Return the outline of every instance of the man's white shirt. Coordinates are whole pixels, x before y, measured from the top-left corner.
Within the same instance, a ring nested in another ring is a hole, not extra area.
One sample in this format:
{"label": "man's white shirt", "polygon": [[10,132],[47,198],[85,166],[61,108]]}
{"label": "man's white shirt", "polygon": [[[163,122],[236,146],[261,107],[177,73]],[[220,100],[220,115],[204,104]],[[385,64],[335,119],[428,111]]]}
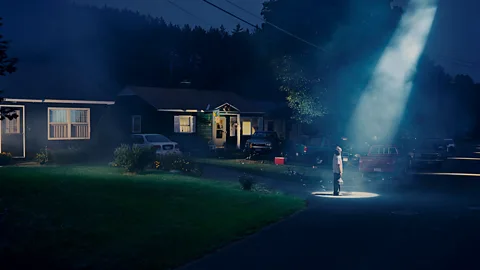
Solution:
{"label": "man's white shirt", "polygon": [[340,168],[343,168],[343,163],[341,155],[335,155],[334,154],[332,163],[333,165],[333,173],[341,174],[339,173],[341,172]]}

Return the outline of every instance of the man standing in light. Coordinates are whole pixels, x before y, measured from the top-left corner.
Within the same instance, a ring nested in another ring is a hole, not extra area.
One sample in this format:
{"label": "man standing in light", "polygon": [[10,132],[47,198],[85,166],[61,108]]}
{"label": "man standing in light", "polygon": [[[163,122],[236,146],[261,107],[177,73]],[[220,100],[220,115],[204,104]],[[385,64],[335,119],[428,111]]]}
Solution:
{"label": "man standing in light", "polygon": [[342,178],[343,174],[342,149],[338,146],[337,146],[334,153],[333,160],[332,165],[333,163],[333,184],[334,188],[333,195],[335,196],[339,196],[340,194],[341,189],[341,185],[343,182]]}

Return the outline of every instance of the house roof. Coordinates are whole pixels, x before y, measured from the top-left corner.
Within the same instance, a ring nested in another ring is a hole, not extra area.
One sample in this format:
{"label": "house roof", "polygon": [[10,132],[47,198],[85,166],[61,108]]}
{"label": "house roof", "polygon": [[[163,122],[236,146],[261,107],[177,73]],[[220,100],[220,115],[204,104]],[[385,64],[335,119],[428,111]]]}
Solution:
{"label": "house roof", "polygon": [[212,110],[227,103],[232,107],[236,108],[242,112],[267,112],[276,108],[275,103],[246,99],[232,92],[220,91],[189,89],[156,88],[152,87],[127,86],[118,96],[127,96],[135,95],[141,98],[158,110],[174,110],[178,109],[185,110]]}

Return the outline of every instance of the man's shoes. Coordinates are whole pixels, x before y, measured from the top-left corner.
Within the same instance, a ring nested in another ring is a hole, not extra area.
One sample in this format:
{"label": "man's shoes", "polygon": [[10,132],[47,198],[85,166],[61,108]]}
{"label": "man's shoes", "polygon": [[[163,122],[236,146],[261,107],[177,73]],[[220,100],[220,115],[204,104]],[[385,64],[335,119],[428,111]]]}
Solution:
{"label": "man's shoes", "polygon": [[333,196],[339,196],[341,194],[337,193],[333,193]]}

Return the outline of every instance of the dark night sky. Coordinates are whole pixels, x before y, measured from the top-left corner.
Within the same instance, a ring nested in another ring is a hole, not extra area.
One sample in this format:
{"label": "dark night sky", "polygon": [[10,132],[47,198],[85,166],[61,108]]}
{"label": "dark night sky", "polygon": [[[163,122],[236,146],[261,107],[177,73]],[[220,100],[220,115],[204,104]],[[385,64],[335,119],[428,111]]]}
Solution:
{"label": "dark night sky", "polygon": [[[471,75],[476,81],[480,81],[480,54],[478,50],[480,46],[480,17],[478,13],[480,9],[480,0],[439,0],[437,15],[427,48],[427,53],[452,74],[461,73]],[[153,16],[162,17],[167,21],[176,24],[185,24],[198,25],[209,28],[210,26],[217,27],[222,24],[228,29],[232,29],[239,21],[219,11],[200,0],[172,0],[195,16],[190,15],[171,4],[166,0],[74,0],[78,3],[105,5],[120,8],[126,8],[139,11],[140,13],[149,14]],[[212,2],[242,17],[255,24],[261,24],[258,19],[236,8],[223,0],[209,0]],[[256,14],[260,14],[263,0],[231,0],[246,9]],[[404,4],[408,0],[394,0]]]}

